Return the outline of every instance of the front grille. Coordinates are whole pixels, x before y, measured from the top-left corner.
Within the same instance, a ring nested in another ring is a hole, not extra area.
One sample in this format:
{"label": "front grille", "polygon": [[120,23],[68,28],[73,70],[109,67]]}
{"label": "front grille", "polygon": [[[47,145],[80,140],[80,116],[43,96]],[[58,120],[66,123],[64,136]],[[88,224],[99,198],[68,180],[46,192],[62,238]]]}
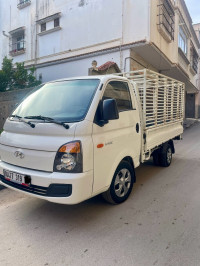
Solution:
{"label": "front grille", "polygon": [[45,196],[47,195],[47,191],[48,187],[45,187],[33,185],[32,184],[28,187],[15,183],[11,181],[6,180],[4,177],[5,176],[0,175],[0,180],[5,184],[17,189],[28,192],[34,194],[38,195]]}

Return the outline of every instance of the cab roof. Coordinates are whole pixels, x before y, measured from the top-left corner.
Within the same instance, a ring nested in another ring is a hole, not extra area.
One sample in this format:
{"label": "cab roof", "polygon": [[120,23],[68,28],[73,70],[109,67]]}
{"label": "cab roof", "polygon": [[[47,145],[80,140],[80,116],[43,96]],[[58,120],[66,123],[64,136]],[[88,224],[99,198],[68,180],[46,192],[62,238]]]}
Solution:
{"label": "cab roof", "polygon": [[110,75],[101,75],[87,76],[83,76],[73,77],[60,79],[47,82],[46,83],[46,84],[58,82],[73,80],[79,80],[94,79],[98,79],[102,82],[104,82],[111,79],[126,80],[127,80],[127,78],[112,74],[108,74]]}

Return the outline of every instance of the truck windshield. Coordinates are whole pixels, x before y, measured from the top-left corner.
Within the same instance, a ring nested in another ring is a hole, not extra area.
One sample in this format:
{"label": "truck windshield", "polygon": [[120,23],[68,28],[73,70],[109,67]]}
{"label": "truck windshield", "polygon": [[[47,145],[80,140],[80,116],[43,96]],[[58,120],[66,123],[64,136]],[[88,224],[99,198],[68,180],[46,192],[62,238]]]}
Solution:
{"label": "truck windshield", "polygon": [[54,82],[46,84],[30,95],[20,104],[12,114],[12,116],[27,117],[41,116],[54,118],[52,119],[63,122],[76,122],[80,121],[84,119],[87,113],[95,93],[100,82],[100,79],[80,79],[78,80],[74,80],[62,81]]}

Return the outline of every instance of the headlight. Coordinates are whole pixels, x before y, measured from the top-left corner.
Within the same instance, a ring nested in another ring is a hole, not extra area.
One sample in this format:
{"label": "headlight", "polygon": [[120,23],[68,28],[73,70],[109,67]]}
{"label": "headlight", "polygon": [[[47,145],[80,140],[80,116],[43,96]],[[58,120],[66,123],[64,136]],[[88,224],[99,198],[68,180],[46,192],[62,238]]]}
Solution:
{"label": "headlight", "polygon": [[55,158],[54,165],[54,172],[81,173],[82,171],[82,153],[81,142],[79,141],[73,141],[62,146],[58,151]]}

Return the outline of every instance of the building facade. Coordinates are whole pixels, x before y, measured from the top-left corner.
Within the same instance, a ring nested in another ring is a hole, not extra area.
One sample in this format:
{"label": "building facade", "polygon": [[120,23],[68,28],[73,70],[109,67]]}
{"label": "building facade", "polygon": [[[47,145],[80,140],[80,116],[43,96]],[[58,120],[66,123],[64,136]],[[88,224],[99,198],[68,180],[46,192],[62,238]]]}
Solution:
{"label": "building facade", "polygon": [[[200,43],[200,23],[196,24],[193,25],[193,26],[196,33],[197,37]],[[198,71],[197,86],[198,90],[200,91],[200,61],[199,59],[198,67]],[[198,106],[198,117],[200,117],[200,92],[198,95],[198,102],[197,100]],[[200,48],[199,50],[199,56],[200,54]]]}
{"label": "building facade", "polygon": [[37,76],[44,82],[55,79],[73,76],[87,75],[92,62],[95,60],[99,66],[109,61],[116,63],[122,72],[144,68],[145,67],[177,79],[186,84],[186,116],[191,117],[197,116],[197,102],[198,62],[200,45],[192,25],[192,21],[184,0],[99,0],[7,0],[0,2],[0,65],[5,55],[13,58],[13,62],[25,62],[26,67],[36,66]]}

